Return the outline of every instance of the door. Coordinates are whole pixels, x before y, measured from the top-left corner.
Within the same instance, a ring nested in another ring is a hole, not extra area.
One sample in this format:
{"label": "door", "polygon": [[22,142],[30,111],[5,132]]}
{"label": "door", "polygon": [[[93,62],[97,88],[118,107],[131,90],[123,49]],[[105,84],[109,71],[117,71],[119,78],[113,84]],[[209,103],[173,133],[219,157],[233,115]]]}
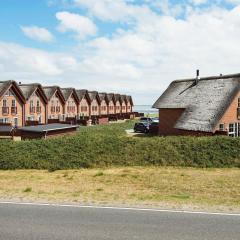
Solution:
{"label": "door", "polygon": [[17,127],[18,125],[18,118],[14,118],[14,126]]}

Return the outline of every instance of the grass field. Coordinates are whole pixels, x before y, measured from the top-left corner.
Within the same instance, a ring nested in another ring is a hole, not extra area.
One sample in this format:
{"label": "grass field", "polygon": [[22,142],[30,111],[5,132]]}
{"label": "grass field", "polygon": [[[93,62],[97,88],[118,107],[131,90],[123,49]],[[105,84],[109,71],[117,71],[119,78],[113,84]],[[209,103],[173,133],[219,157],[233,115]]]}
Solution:
{"label": "grass field", "polygon": [[211,167],[240,167],[240,138],[220,137],[152,137],[150,136],[129,138],[124,130],[133,128],[134,121],[128,121],[125,123],[119,123],[102,126],[82,127],[76,135],[61,137],[53,139],[16,142],[1,140],[0,145],[0,169],[49,169],[49,171],[68,169],[120,166],[166,166]]}
{"label": "grass field", "polygon": [[10,200],[40,201],[45,202],[62,202],[86,204],[100,204],[145,206],[171,208],[196,209],[227,211],[240,211],[240,169],[208,169],[186,168],[160,167],[128,167],[126,168],[92,169],[72,170],[63,170],[50,173],[43,170],[30,170],[0,171],[0,198]]}

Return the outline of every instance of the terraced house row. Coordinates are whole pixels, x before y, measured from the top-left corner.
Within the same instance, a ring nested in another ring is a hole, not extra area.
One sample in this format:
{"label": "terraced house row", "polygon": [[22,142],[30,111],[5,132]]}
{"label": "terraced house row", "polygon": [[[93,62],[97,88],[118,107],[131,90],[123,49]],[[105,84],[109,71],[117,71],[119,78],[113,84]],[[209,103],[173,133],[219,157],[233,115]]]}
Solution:
{"label": "terraced house row", "polygon": [[132,117],[133,103],[131,96],[112,93],[100,93],[96,91],[80,90],[73,88],[61,88],[57,86],[43,86],[37,83],[29,84],[22,84],[12,80],[0,82],[0,105],[1,109],[0,114],[0,124],[9,124],[13,126],[23,126],[62,122],[86,123],[87,121],[91,121],[95,124],[100,123],[105,123],[111,120],[130,118]]}

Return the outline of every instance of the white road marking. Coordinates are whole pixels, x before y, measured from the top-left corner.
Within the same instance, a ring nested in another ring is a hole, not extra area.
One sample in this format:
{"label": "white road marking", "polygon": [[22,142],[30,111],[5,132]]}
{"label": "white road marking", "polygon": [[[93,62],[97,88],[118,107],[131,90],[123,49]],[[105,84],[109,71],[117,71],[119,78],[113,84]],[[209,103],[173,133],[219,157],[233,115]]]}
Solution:
{"label": "white road marking", "polygon": [[40,203],[22,202],[18,202],[2,201],[0,204],[4,204],[21,205],[40,206],[60,207],[82,208],[97,209],[106,209],[119,210],[138,211],[158,212],[177,213],[188,214],[192,214],[211,215],[230,216],[236,216],[240,217],[240,213],[231,213],[211,212],[197,211],[177,210],[158,209],[148,208],[143,208],[123,207],[118,207],[104,206],[84,205],[78,205],[64,204],[44,203]]}

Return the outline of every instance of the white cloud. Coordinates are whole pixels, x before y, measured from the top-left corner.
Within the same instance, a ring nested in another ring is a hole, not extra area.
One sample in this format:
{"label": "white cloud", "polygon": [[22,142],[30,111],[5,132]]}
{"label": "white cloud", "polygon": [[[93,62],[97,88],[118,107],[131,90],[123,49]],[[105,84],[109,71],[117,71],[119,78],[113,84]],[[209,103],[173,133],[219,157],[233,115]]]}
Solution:
{"label": "white cloud", "polygon": [[57,14],[56,12],[56,17],[60,22],[58,29],[59,31],[64,33],[65,32],[71,31],[75,33],[76,33],[78,39],[82,40],[86,38],[88,36],[93,36],[96,34],[97,30],[97,28],[95,24],[88,18],[87,17],[72,13],[68,12],[58,12]]}
{"label": "white cloud", "polygon": [[[97,17],[109,21],[134,21],[134,24],[130,24],[127,29],[119,29],[111,36],[101,36],[91,40],[81,42],[78,47],[74,46],[74,52],[66,54],[50,53],[29,48],[14,44],[0,43],[0,79],[7,79],[14,78],[31,82],[38,81],[44,84],[58,84],[62,86],[71,86],[79,88],[95,89],[101,91],[114,91],[132,94],[137,104],[152,104],[172,80],[179,78],[194,77],[196,69],[200,69],[201,76],[205,75],[234,73],[239,72],[239,62],[240,50],[239,46],[240,36],[239,28],[240,22],[240,7],[236,7],[231,10],[214,6],[199,10],[189,7],[184,18],[180,19],[173,14],[166,13],[162,15],[158,14],[145,6],[138,6],[119,0],[120,4],[127,11],[112,14],[106,4],[107,0],[100,0],[82,1],[92,14]],[[62,30],[72,31],[79,35],[78,27],[66,27],[73,24],[68,23]],[[102,11],[93,8],[96,2],[104,2]]]}
{"label": "white cloud", "polygon": [[31,48],[24,47],[20,45],[11,43],[0,42],[0,60],[3,70],[1,73],[2,80],[4,75],[5,79],[12,79],[12,76],[20,77],[18,76],[24,76],[28,77],[31,76],[32,80],[39,79],[47,77],[59,77],[65,71],[71,70],[75,67],[77,63],[74,57],[63,54],[51,53],[44,51]]}
{"label": "white cloud", "polygon": [[73,0],[76,5],[76,6],[88,9],[89,13],[90,14],[102,20],[107,21],[109,20],[115,22],[130,22],[144,16],[153,14],[153,13],[149,8],[147,5],[142,5],[142,6],[130,4],[131,1],[123,0],[90,0]]}
{"label": "white cloud", "polygon": [[42,42],[52,42],[54,39],[54,37],[47,29],[35,26],[21,26],[21,29],[24,34],[28,37],[35,40]]}
{"label": "white cloud", "polygon": [[236,5],[240,4],[240,0],[224,0],[228,3],[231,3]]}
{"label": "white cloud", "polygon": [[208,0],[190,0],[190,2],[191,2],[195,5],[199,5],[204,4],[208,2]]}

